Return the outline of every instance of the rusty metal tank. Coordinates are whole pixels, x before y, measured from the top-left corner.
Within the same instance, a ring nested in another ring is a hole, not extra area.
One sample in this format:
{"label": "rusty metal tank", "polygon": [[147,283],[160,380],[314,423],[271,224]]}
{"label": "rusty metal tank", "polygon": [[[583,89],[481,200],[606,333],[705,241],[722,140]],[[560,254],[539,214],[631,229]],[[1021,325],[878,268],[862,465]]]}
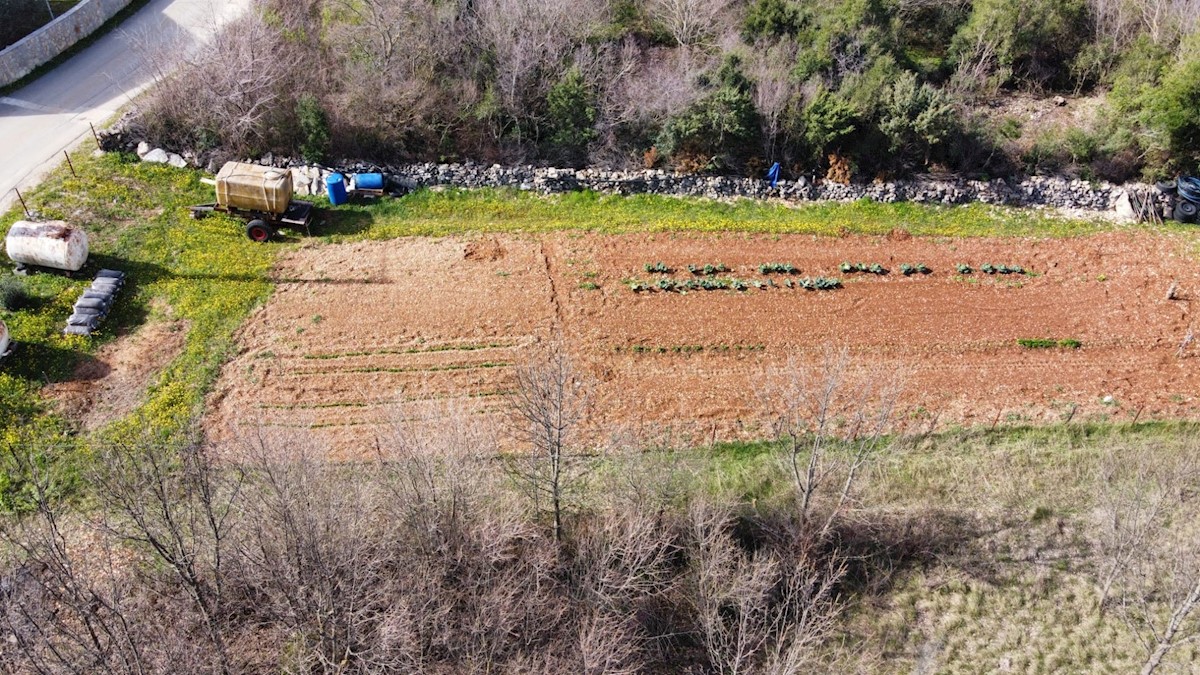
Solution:
{"label": "rusty metal tank", "polygon": [[68,271],[78,271],[86,263],[89,251],[87,234],[80,228],[74,227],[63,221],[53,221],[38,223],[26,221],[17,221],[9,230],[5,240],[6,252],[9,258],[18,263]]}

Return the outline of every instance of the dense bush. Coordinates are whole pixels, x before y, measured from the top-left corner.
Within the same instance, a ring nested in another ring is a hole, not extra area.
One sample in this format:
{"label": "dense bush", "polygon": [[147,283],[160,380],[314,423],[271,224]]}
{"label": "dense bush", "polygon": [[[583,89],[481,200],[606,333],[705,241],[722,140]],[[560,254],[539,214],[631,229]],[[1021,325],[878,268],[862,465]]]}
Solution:
{"label": "dense bush", "polygon": [[919,523],[838,519],[821,535],[803,523],[791,504],[757,504],[681,491],[683,475],[666,466],[612,463],[589,508],[572,510],[563,542],[518,500],[474,426],[457,429],[440,418],[437,433],[408,427],[382,442],[380,461],[354,464],[324,461],[304,440],[263,436],[241,448],[245,464],[215,463],[206,448],[168,447],[132,440],[102,450],[88,478],[97,500],[85,532],[46,500],[29,518],[0,520],[0,539],[7,545],[0,569],[8,581],[0,621],[10,638],[0,643],[0,658],[17,672],[147,672],[206,673],[346,672],[450,673],[467,672],[819,672],[849,583],[874,584],[950,539]]}
{"label": "dense bush", "polygon": [[[141,109],[143,126],[157,143],[247,155],[267,151],[309,157],[359,157],[384,161],[464,159],[667,167],[756,173],[778,160],[790,176],[854,172],[860,177],[930,168],[994,175],[1018,169],[1125,178],[1146,169],[1151,174],[1194,168],[1200,148],[1194,119],[1196,0],[1156,5],[1150,0],[976,0],[758,0],[745,4],[721,0],[492,0],[455,4],[392,0],[260,0],[260,13],[228,27],[215,43],[164,80]],[[1014,90],[1042,95],[1111,89],[1111,109],[1062,148],[1040,128],[1026,138],[986,112]]]}

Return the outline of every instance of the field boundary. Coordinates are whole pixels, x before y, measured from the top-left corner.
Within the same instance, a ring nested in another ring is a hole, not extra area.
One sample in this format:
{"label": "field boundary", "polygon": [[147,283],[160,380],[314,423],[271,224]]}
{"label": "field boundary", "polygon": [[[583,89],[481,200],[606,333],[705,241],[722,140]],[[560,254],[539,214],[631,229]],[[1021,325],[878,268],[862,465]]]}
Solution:
{"label": "field boundary", "polygon": [[51,61],[102,26],[112,18],[131,4],[132,0],[83,0],[60,16],[0,52],[0,89],[20,80],[44,64]]}

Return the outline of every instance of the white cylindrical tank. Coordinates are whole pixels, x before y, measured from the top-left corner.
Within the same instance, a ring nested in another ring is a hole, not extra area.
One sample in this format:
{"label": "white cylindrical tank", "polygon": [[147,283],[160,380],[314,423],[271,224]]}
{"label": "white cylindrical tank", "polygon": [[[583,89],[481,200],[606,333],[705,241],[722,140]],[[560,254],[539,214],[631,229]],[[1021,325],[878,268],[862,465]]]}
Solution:
{"label": "white cylindrical tank", "polygon": [[7,328],[3,321],[0,321],[0,357],[3,357],[8,352],[10,344],[10,336]]}
{"label": "white cylindrical tank", "polygon": [[53,221],[41,223],[18,221],[10,229],[6,238],[6,251],[9,258],[18,263],[71,271],[77,271],[82,268],[88,258],[88,242],[86,234],[82,229],[73,227],[62,221]]}

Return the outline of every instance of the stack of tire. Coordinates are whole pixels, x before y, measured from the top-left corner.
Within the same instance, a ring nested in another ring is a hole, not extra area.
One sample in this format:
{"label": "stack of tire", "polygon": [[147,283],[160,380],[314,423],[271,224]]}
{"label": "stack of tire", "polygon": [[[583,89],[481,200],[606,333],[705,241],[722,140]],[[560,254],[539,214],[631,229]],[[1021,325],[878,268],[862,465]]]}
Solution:
{"label": "stack of tire", "polygon": [[74,305],[72,313],[63,332],[68,335],[90,336],[109,313],[118,293],[125,284],[125,273],[117,270],[101,269],[91,285],[84,291]]}
{"label": "stack of tire", "polygon": [[1157,186],[1164,194],[1175,195],[1175,204],[1172,216],[1175,220],[1182,223],[1196,223],[1200,212],[1200,178],[1194,177],[1180,177],[1177,181],[1170,183],[1161,183]]}

